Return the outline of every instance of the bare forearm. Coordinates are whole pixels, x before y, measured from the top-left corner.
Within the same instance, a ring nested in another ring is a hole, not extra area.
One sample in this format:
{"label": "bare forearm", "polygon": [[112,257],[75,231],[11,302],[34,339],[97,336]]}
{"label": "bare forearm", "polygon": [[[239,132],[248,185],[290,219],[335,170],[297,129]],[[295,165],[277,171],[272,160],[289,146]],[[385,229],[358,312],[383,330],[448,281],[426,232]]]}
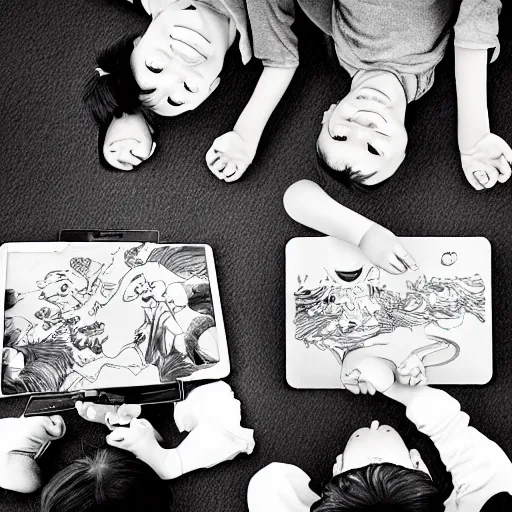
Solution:
{"label": "bare forearm", "polygon": [[289,187],[285,193],[283,201],[287,213],[296,221],[320,232],[353,244],[358,245],[365,234],[374,224],[374,222],[347,208],[334,200],[317,184],[308,180],[301,180]]}
{"label": "bare forearm", "polygon": [[294,75],[296,68],[279,68],[265,67],[253,93],[249,102],[240,116],[234,128],[235,132],[246,141],[252,141],[257,146],[262,133],[269,119],[288,87]]}
{"label": "bare forearm", "polygon": [[470,149],[486,135],[490,133],[487,103],[487,51],[462,48],[455,46],[455,68],[458,114],[458,139],[460,152],[464,152]]}

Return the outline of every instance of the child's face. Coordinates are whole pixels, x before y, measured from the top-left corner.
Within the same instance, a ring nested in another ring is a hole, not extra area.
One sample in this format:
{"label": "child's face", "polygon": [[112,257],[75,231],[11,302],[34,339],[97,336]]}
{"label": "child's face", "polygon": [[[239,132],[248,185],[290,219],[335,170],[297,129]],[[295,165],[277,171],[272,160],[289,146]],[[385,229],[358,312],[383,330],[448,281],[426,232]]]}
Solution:
{"label": "child's face", "polygon": [[137,83],[146,94],[141,95],[143,102],[158,114],[164,116],[175,116],[198,107],[213,91],[218,85],[225,55],[230,43],[230,28],[228,19],[202,4],[194,4],[190,1],[183,0],[174,3],[160,12],[152,22],[145,34],[134,41],[134,49],[131,56],[131,67]]}
{"label": "child's face", "polygon": [[334,475],[354,469],[364,467],[370,464],[390,463],[410,469],[417,469],[429,473],[417,450],[413,450],[409,451],[403,440],[396,430],[389,426],[385,425],[379,425],[379,421],[373,421],[370,428],[362,428],[355,431],[350,438],[342,455],[338,456],[335,466],[333,471]]}
{"label": "child's face", "polygon": [[[407,142],[407,134],[404,126],[405,106],[406,106],[404,93],[393,95],[394,84],[388,85],[391,79],[397,81],[394,77],[388,78],[387,74],[383,77],[373,77],[357,85],[337,105],[333,105],[324,114],[321,131],[317,141],[317,148],[332,169],[342,171],[348,167],[369,177],[364,183],[368,185],[374,185],[385,180],[394,174],[404,159]],[[383,88],[388,94],[384,93]]]}
{"label": "child's face", "polygon": [[113,167],[120,170],[130,171],[147,159],[152,155],[156,147],[152,139],[152,130],[140,114],[128,115],[124,114],[119,118],[114,118],[108,128],[105,137],[103,145],[103,154],[106,161]]}

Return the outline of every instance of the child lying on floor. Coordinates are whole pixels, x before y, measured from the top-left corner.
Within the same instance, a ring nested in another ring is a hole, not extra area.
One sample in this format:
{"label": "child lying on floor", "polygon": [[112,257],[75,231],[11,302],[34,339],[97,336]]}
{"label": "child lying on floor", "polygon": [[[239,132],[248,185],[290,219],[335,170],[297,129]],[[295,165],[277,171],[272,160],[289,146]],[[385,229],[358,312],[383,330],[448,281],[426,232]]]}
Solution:
{"label": "child lying on floor", "polygon": [[[111,167],[125,171],[133,169],[152,155],[156,147],[154,118],[153,113],[163,116],[176,116],[199,107],[218,87],[226,53],[239,33],[239,47],[243,63],[247,63],[253,55],[263,62],[264,68],[252,97],[232,130],[216,139],[205,157],[209,168],[220,180],[233,181],[241,177],[253,159],[265,125],[288,86],[298,65],[297,51],[287,51],[277,36],[279,23],[272,2],[232,0],[134,0],[152,20],[144,34],[127,37],[103,51],[97,60],[98,66],[84,94],[84,101],[100,127],[100,153]],[[292,4],[279,15],[293,18],[294,8]]]}
{"label": "child lying on floor", "polygon": [[255,475],[248,486],[249,512],[265,512],[272,510],[283,512],[321,512],[349,510],[353,512],[360,510],[431,512],[441,511],[502,512],[512,510],[512,464],[500,447],[468,424],[469,416],[460,410],[460,404],[445,392],[426,387],[425,369],[420,357],[414,356],[409,358],[398,368],[390,361],[378,358],[368,358],[360,362],[355,370],[343,378],[344,387],[353,392],[373,394],[377,391],[405,405],[407,417],[433,441],[452,477],[454,490],[444,504],[418,451],[408,449],[400,436],[393,428],[374,421],[370,427],[357,430],[349,439],[343,453],[337,457],[333,470],[333,477],[319,495],[310,488],[310,479],[303,471],[292,465],[272,463]]}
{"label": "child lying on floor", "polygon": [[[423,96],[433,85],[435,68],[444,56],[452,28],[455,32],[455,70],[458,110],[458,140],[463,171],[470,184],[477,190],[493,187],[497,182],[505,182],[511,175],[512,150],[507,143],[490,131],[486,92],[487,70],[487,49],[494,49],[493,62],[499,54],[498,19],[501,8],[501,0],[426,0],[419,2],[396,0],[385,2],[362,2],[358,0],[298,0],[299,4],[310,19],[333,39],[339,63],[352,77],[351,89],[348,94],[324,113],[316,149],[322,166],[328,174],[347,185],[367,191],[384,182],[395,173],[405,158],[408,137],[404,122],[407,105]],[[292,46],[295,35],[283,23],[281,39]]]}
{"label": "child lying on floor", "polygon": [[[141,412],[140,406],[130,405],[116,407],[77,402],[77,411],[87,420],[106,424],[112,431],[106,438],[109,448],[97,451],[93,456],[75,461],[54,476],[42,491],[41,512],[61,512],[103,510],[109,506],[119,510],[137,510],[138,506],[153,511],[169,510],[170,494],[160,481],[172,479],[199,468],[207,468],[233,458],[240,453],[250,454],[254,448],[253,431],[240,426],[240,402],[235,399],[229,385],[221,381],[194,388],[185,400],[174,405],[174,418],[179,430],[190,432],[183,442],[175,449],[163,449],[157,440],[158,435],[147,420],[137,418]],[[41,477],[37,461],[38,454],[47,442],[62,438],[65,433],[65,425],[61,416],[42,417],[0,419],[0,487],[19,492],[33,492],[41,486]]]}

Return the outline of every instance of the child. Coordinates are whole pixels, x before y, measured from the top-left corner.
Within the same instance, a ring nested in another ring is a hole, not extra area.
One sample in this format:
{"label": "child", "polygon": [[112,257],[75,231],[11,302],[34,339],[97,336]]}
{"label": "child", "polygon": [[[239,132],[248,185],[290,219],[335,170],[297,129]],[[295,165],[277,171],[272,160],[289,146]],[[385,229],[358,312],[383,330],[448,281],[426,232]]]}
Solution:
{"label": "child", "polygon": [[[233,181],[241,177],[253,159],[264,128],[270,116],[290,83],[298,63],[295,38],[290,36],[294,44],[291,48],[284,47],[279,37],[281,20],[276,15],[274,2],[252,0],[201,0],[140,0],[140,4],[152,20],[144,34],[125,38],[103,52],[98,59],[98,66],[84,94],[84,101],[101,128],[100,140],[101,152],[108,165],[121,170],[131,170],[151,156],[156,146],[153,137],[154,122],[153,113],[164,116],[176,116],[200,106],[217,88],[226,52],[233,43],[238,32],[240,36],[239,48],[244,65],[250,60],[253,53],[250,40],[250,24],[252,28],[254,56],[263,61],[264,68],[252,97],[232,130],[216,139],[205,157],[209,168],[220,180]],[[291,4],[278,15],[293,19],[294,8]]]}
{"label": "child", "polygon": [[283,201],[287,213],[298,222],[323,233],[345,241],[359,247],[367,259],[373,264],[392,274],[399,274],[411,270],[418,270],[418,266],[412,257],[395,235],[385,228],[360,215],[336,202],[322,190],[320,186],[309,180],[300,180],[289,187],[285,193]]}
{"label": "child", "polygon": [[[140,406],[130,405],[116,407],[77,402],[77,411],[85,419],[107,425],[112,431],[106,438],[107,444],[114,448],[100,451],[94,456],[76,461],[56,475],[42,492],[42,511],[47,512],[67,512],[73,510],[99,510],[100,505],[113,507],[126,491],[126,503],[135,498],[135,489],[141,490],[150,483],[155,489],[155,503],[163,503],[163,490],[153,477],[153,473],[163,480],[175,479],[185,473],[201,468],[207,468],[233,458],[240,453],[251,453],[254,447],[253,430],[241,427],[240,402],[236,400],[228,384],[221,381],[203,385],[193,389],[185,400],[176,404],[174,408],[174,418],[179,430],[190,432],[183,442],[175,449],[163,449],[157,440],[159,436],[147,420],[137,418],[141,412]],[[0,420],[0,487],[19,492],[32,492],[41,486],[41,477],[34,457],[47,442],[63,437],[66,425],[60,416],[51,417],[9,418]],[[123,455],[116,449],[131,452],[136,458]],[[163,506],[155,506],[149,510],[166,510]]]}
{"label": "child", "polygon": [[[384,182],[395,173],[405,157],[408,136],[404,124],[407,105],[425,94],[433,85],[435,68],[444,56],[455,16],[455,69],[458,104],[458,140],[463,170],[470,184],[477,190],[493,187],[497,182],[505,182],[511,175],[512,150],[507,143],[490,132],[486,98],[487,50],[494,48],[493,62],[499,54],[498,19],[501,8],[501,0],[445,0],[426,0],[412,3],[407,0],[394,0],[390,2],[361,2],[357,0],[298,0],[299,4],[314,23],[333,39],[339,63],[352,77],[351,91],[323,114],[321,131],[317,141],[317,150],[322,166],[332,176],[346,184],[369,190]],[[294,35],[290,30],[288,39],[291,45]]]}
{"label": "child", "polygon": [[310,489],[308,476],[297,467],[284,464],[271,464],[255,475],[249,484],[248,499],[250,512],[274,510],[295,512],[308,511],[320,512],[349,510],[408,511],[414,512],[431,511],[503,512],[512,510],[512,464],[503,451],[494,443],[468,424],[469,416],[460,410],[460,404],[445,392],[425,386],[425,369],[420,359],[415,356],[409,358],[398,368],[390,361],[378,358],[369,358],[361,361],[356,369],[343,379],[344,386],[356,394],[360,392],[373,394],[378,391],[406,406],[407,417],[425,434],[432,439],[453,479],[454,490],[443,506],[428,471],[417,450],[408,450],[398,433],[390,427],[374,421],[370,427],[357,430],[350,438],[343,453],[337,457],[333,470],[333,477],[320,496]]}

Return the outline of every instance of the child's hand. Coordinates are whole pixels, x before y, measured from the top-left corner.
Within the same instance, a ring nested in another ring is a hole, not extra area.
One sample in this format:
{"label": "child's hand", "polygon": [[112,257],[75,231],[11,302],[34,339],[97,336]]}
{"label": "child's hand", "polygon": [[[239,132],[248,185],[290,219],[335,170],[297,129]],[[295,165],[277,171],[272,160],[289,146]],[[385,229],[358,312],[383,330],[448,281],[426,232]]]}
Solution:
{"label": "child's hand", "polygon": [[480,190],[492,188],[497,182],[504,183],[511,177],[512,150],[508,144],[498,136],[493,134],[489,134],[484,137],[472,148],[461,153],[461,161],[464,173],[468,181],[476,190]]}
{"label": "child's hand", "polygon": [[383,393],[389,389],[395,382],[396,365],[391,361],[386,359],[375,357],[367,357],[358,363],[356,368],[348,374],[342,375],[342,383],[345,388],[355,394],[367,394],[374,395],[376,391]]}
{"label": "child's hand", "polygon": [[399,382],[404,385],[414,386],[419,385],[427,385],[426,370],[421,358],[416,353],[412,353],[397,368],[397,373]]}
{"label": "child's hand", "polygon": [[111,446],[116,447],[131,452],[139,459],[150,466],[161,478],[167,479],[165,464],[165,451],[159,444],[156,436],[160,437],[149,422],[144,419],[132,419],[128,427],[119,427],[114,429],[106,438],[107,443]]}
{"label": "child's hand", "polygon": [[238,180],[244,173],[252,161],[256,152],[257,144],[253,144],[243,139],[236,132],[232,131],[221,136],[216,139],[206,154],[206,162],[211,172],[218,178],[227,182],[232,182]]}
{"label": "child's hand", "polygon": [[102,424],[113,430],[120,425],[128,425],[135,418],[139,417],[141,413],[141,406],[134,404],[124,404],[120,406],[105,405],[86,402],[77,401],[75,407],[79,415],[85,420]]}
{"label": "child's hand", "polygon": [[61,416],[56,415],[52,416],[41,416],[0,419],[0,453],[7,453],[11,450],[31,454],[35,456],[48,442],[59,439],[64,436],[66,429],[65,423]]}
{"label": "child's hand", "polygon": [[359,243],[359,247],[369,261],[376,266],[379,267],[392,274],[400,274],[405,272],[409,269],[413,270],[417,270],[418,266],[396,236],[392,232],[375,223],[365,234]]}

